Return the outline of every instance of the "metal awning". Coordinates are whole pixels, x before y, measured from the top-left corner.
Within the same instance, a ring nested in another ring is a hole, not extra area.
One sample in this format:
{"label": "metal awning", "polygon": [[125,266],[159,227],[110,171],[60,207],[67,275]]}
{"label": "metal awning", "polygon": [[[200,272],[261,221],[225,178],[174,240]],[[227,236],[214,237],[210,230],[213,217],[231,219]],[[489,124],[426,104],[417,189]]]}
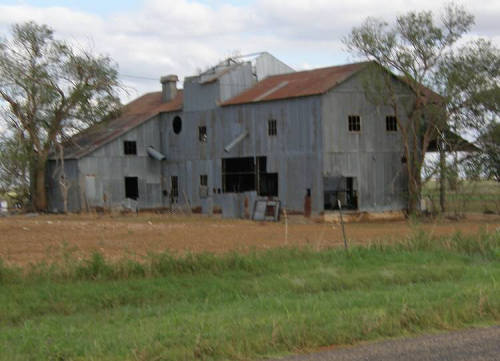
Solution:
{"label": "metal awning", "polygon": [[249,134],[248,130],[244,130],[240,135],[235,138],[228,144],[224,147],[224,151],[226,152],[230,152],[230,150],[244,139]]}
{"label": "metal awning", "polygon": [[161,161],[166,159],[166,156],[160,152],[158,151],[153,147],[152,146],[148,146],[147,149],[146,149],[149,156],[154,159]]}

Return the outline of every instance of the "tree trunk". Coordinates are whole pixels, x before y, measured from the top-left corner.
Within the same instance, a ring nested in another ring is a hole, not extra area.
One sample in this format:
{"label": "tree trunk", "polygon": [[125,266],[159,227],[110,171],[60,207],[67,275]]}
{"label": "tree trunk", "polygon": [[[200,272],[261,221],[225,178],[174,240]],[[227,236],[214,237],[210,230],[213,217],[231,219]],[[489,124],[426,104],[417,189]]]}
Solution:
{"label": "tree trunk", "polygon": [[38,160],[36,165],[35,172],[35,209],[38,211],[47,211],[47,197],[45,184],[46,170],[46,160]]}
{"label": "tree trunk", "polygon": [[439,180],[439,196],[441,212],[444,213],[446,209],[445,205],[446,199],[445,201],[446,184],[445,186],[446,178],[446,155],[444,149],[444,144],[439,145],[439,165],[440,169]]}
{"label": "tree trunk", "polygon": [[409,180],[409,186],[408,213],[411,214],[416,214],[420,211],[420,207],[419,203],[420,199],[421,188],[419,184],[414,184],[418,181],[414,179],[413,180]]}
{"label": "tree trunk", "polygon": [[[412,160],[408,159],[408,162],[411,162],[408,167],[408,214],[418,214],[420,210],[421,188],[421,165],[423,161],[417,154],[414,154]],[[418,156],[420,158],[414,158]]]}

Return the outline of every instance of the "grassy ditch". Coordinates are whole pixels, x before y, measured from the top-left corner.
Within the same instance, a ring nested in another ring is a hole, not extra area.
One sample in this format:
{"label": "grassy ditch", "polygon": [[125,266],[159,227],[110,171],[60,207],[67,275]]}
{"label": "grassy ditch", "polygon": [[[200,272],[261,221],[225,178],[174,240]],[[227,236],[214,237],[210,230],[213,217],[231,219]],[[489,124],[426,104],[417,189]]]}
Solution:
{"label": "grassy ditch", "polygon": [[238,360],[261,359],[271,355],[308,351],[323,346],[411,334],[432,330],[454,329],[480,323],[500,323],[500,232],[467,238],[458,234],[449,238],[430,239],[420,232],[397,244],[387,245],[380,243],[354,248],[347,254],[339,248],[319,252],[309,249],[278,249],[265,252],[220,255],[203,254],[174,257],[166,253],[150,255],[141,262],[126,260],[110,264],[99,252],[86,260],[78,261],[69,256],[62,265],[39,264],[21,270],[0,264],[0,360]]}

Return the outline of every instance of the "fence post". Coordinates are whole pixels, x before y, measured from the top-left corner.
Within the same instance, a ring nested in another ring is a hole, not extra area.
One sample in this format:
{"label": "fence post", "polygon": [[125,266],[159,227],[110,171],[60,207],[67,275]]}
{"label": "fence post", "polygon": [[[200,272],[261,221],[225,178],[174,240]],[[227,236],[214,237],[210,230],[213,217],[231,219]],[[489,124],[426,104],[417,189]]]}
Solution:
{"label": "fence post", "polygon": [[338,205],[339,209],[341,223],[342,231],[344,241],[344,245],[347,252],[348,249],[348,246],[346,237],[345,232],[344,221],[343,223],[342,208],[341,202],[340,200],[336,200],[338,201]]}

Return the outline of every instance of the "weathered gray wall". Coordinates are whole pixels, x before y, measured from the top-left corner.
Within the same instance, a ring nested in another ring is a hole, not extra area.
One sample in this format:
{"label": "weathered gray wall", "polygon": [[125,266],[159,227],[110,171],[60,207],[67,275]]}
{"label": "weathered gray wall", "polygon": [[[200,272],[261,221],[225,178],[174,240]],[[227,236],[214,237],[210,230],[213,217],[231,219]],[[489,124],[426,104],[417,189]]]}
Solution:
{"label": "weathered gray wall", "polygon": [[252,86],[256,83],[256,77],[252,73],[252,67],[251,63],[247,62],[240,65],[239,67],[235,68],[221,76],[218,83],[220,88],[218,101],[216,102],[221,103],[230,99]]}
{"label": "weathered gray wall", "polygon": [[[325,177],[356,177],[358,185],[358,205],[360,210],[367,211],[378,211],[404,209],[406,205],[406,175],[405,166],[401,161],[403,150],[399,130],[395,132],[386,132],[386,115],[394,115],[391,107],[377,107],[366,99],[360,75],[357,75],[325,94],[322,99],[323,125],[323,173]],[[361,120],[361,132],[349,132],[348,127],[348,115],[359,115]]]}
{"label": "weathered gray wall", "polygon": [[[318,213],[324,211],[324,178],[356,177],[359,209],[365,211],[378,211],[406,208],[406,178],[405,165],[401,163],[402,147],[399,132],[386,132],[385,116],[393,113],[388,107],[376,107],[366,100],[359,76],[354,77],[323,95],[296,98],[221,107],[217,105],[221,99],[234,96],[255,81],[248,62],[226,73],[211,83],[199,84],[196,77],[186,79],[184,93],[184,108],[182,112],[165,113],[153,118],[76,162],[67,162],[68,173],[78,180],[71,190],[70,210],[89,207],[111,207],[121,204],[125,197],[125,177],[139,177],[139,208],[178,207],[200,208],[208,212],[230,201],[227,195],[222,194],[222,158],[267,156],[267,172],[278,172],[278,196],[287,211],[304,212],[305,193],[310,189],[312,211]],[[361,119],[361,132],[348,132],[348,115],[359,115]],[[167,156],[165,161],[152,160],[146,153],[147,146],[152,146]],[[137,155],[124,155],[123,144],[125,140],[137,141]],[[223,148],[244,131],[250,134],[227,154]],[[171,176],[178,176],[179,197],[171,204]],[[200,177],[203,173],[208,176],[208,198],[200,195]],[[277,119],[277,136],[268,136],[268,119]],[[55,190],[51,190],[50,205],[61,210],[61,201]],[[182,118],[182,131],[178,134],[174,134],[172,125],[175,115]],[[200,142],[198,132],[200,126],[207,127],[207,142]]]}
{"label": "weathered gray wall", "polygon": [[[125,177],[138,177],[139,193],[138,208],[154,208],[163,206],[163,200],[161,184],[161,162],[153,159],[147,155],[146,148],[152,145],[156,150],[161,150],[159,118],[155,117],[135,128],[79,160],[79,180],[81,191],[81,202],[83,209],[88,202],[89,207],[110,207],[120,205],[125,198]],[[125,155],[123,144],[124,140],[136,141],[137,147],[137,155]],[[93,192],[86,192],[87,184],[95,176],[95,194],[88,194]]]}
{"label": "weathered gray wall", "polygon": [[293,69],[270,54],[268,53],[263,53],[255,59],[255,73],[259,82],[269,76],[274,75],[288,73],[295,71]]}
{"label": "weathered gray wall", "polygon": [[[48,210],[51,212],[62,212],[64,209],[62,192],[58,181],[61,169],[60,163],[53,160],[48,161],[46,175],[46,182],[48,202]],[[68,211],[75,212],[80,210],[80,198],[79,196],[80,192],[78,176],[79,177],[77,160],[68,160],[65,160],[64,168],[65,176],[69,185],[68,192]]]}
{"label": "weathered gray wall", "polygon": [[212,109],[217,106],[217,101],[220,97],[220,88],[216,82],[201,84],[200,85],[198,77],[190,77],[184,79],[184,96],[183,94],[184,102],[183,107],[184,111],[199,111]]}
{"label": "weathered gray wall", "polygon": [[[252,67],[251,63],[247,62],[239,65],[240,66],[233,65],[225,69],[222,68],[210,76],[195,76],[185,78],[184,85],[184,100],[183,109],[185,112],[198,111],[204,111],[214,109],[223,102],[233,97],[252,86],[256,83],[256,78],[252,73]],[[215,79],[210,82],[203,82],[204,77]]]}
{"label": "weathered gray wall", "polygon": [[[164,114],[162,120],[162,132],[164,136],[164,152],[168,155],[164,172],[169,181],[171,175],[179,176],[179,204],[184,205],[188,204],[192,207],[203,206],[205,202],[212,202],[216,206],[221,204],[223,195],[214,194],[213,189],[222,189],[221,158],[260,156],[267,156],[267,172],[279,172],[279,198],[287,209],[299,212],[304,211],[304,199],[307,189],[312,189],[312,210],[319,213],[322,209],[321,172],[321,109],[319,96],[225,107],[203,112],[184,112],[181,116],[184,122],[181,134],[174,134],[172,127],[174,114]],[[199,174],[207,174],[210,199],[201,199],[199,192]],[[247,128],[250,135],[228,153],[224,152],[224,147]],[[277,136],[268,136],[268,121],[272,118],[277,120]],[[198,126],[207,126],[207,143],[200,143],[198,139]]]}

